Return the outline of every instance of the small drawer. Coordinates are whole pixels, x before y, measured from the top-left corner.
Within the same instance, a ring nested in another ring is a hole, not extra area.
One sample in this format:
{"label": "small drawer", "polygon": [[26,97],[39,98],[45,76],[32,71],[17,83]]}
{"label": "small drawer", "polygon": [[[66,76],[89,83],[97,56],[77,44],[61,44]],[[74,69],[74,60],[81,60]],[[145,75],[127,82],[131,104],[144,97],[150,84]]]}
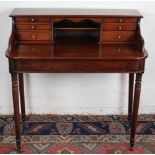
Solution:
{"label": "small drawer", "polygon": [[136,28],[137,24],[135,23],[102,23],[102,30],[104,31],[108,30],[123,31],[125,30],[130,31],[136,30]]}
{"label": "small drawer", "polygon": [[39,31],[38,32],[34,31],[30,32],[31,31],[18,31],[17,34],[17,40],[24,41],[47,41],[51,40],[52,36],[51,31],[41,31],[43,32]]}
{"label": "small drawer", "polygon": [[37,52],[41,53],[42,52],[48,51],[48,52],[52,49],[52,45],[50,44],[40,44],[42,45],[35,44],[37,45],[33,44],[31,45],[30,43],[28,47],[26,43],[26,45],[24,44],[23,44],[19,46],[18,50],[23,52],[20,53],[27,53],[31,52],[29,53]]}
{"label": "small drawer", "polygon": [[29,22],[32,23],[30,22],[34,23],[36,22],[43,23],[48,23],[52,20],[51,19],[50,17],[33,17],[29,16],[31,17],[16,17],[15,20],[17,22]]}
{"label": "small drawer", "polygon": [[137,22],[137,18],[132,17],[128,18],[122,17],[118,18],[120,17],[113,18],[115,17],[106,17],[102,19],[102,22],[109,23],[136,23]]}
{"label": "small drawer", "polygon": [[25,23],[25,25],[21,24],[16,24],[16,29],[19,30],[48,30],[52,29],[52,27],[49,23],[49,25],[45,25],[41,24],[43,25],[30,24],[26,25]]}
{"label": "small drawer", "polygon": [[[41,60],[35,60],[37,61],[31,60],[22,60],[18,59],[20,60],[16,60],[15,70],[19,72],[24,72],[22,71],[29,72],[37,72],[42,73],[40,72],[46,73],[44,72],[57,73],[105,73],[109,72],[118,73],[127,73],[132,72],[143,71],[143,66],[141,65],[141,61],[121,61],[115,60],[111,61],[107,60],[101,61],[63,61],[45,60],[47,61]],[[36,64],[37,62],[37,66]]]}
{"label": "small drawer", "polygon": [[102,34],[102,42],[133,42],[135,38],[135,32],[133,31],[103,31]]}

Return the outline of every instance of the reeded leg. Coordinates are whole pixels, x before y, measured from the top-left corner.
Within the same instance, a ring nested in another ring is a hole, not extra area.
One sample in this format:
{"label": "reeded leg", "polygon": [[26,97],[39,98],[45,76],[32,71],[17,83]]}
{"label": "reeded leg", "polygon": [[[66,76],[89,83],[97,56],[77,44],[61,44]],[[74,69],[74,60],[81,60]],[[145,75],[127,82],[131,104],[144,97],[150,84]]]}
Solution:
{"label": "reeded leg", "polygon": [[20,152],[22,151],[21,146],[21,138],[20,123],[20,118],[19,105],[19,101],[18,86],[18,78],[17,73],[11,73],[12,81],[12,93],[13,99],[14,113],[15,125],[16,139],[16,143],[18,151]]}
{"label": "reeded leg", "polygon": [[136,126],[138,114],[139,105],[140,95],[141,89],[141,85],[142,73],[137,73],[136,76],[135,86],[134,97],[133,113],[132,116],[131,131],[130,144],[130,148],[132,151],[134,146],[135,140]]}
{"label": "reeded leg", "polygon": [[19,84],[20,98],[21,110],[22,118],[23,123],[25,120],[25,102],[24,89],[24,84],[23,73],[19,73],[18,75],[19,79]]}
{"label": "reeded leg", "polygon": [[133,106],[133,98],[134,84],[134,73],[129,73],[129,92],[128,105],[128,119],[130,122],[132,118]]}

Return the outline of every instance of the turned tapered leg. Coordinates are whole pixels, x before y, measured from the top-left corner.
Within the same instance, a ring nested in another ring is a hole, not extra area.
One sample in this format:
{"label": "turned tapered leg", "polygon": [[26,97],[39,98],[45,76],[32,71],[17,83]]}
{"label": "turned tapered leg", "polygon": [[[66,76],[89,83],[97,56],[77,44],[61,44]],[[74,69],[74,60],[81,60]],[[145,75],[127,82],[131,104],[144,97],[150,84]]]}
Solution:
{"label": "turned tapered leg", "polygon": [[24,84],[23,73],[19,73],[18,75],[19,79],[19,85],[20,97],[21,111],[22,117],[22,121],[25,121],[25,102],[24,89]]}
{"label": "turned tapered leg", "polygon": [[12,81],[12,95],[13,99],[14,113],[15,125],[16,139],[16,143],[18,151],[22,151],[21,146],[21,138],[20,123],[20,118],[19,105],[19,101],[18,86],[18,78],[17,73],[11,73]]}
{"label": "turned tapered leg", "polygon": [[140,95],[141,89],[141,85],[142,73],[137,73],[136,76],[135,86],[134,97],[133,113],[132,116],[131,131],[130,144],[130,148],[132,151],[134,146],[135,140],[136,126],[138,114],[139,105]]}
{"label": "turned tapered leg", "polygon": [[128,120],[131,121],[133,109],[133,98],[134,84],[134,73],[129,73],[129,92],[128,105]]}

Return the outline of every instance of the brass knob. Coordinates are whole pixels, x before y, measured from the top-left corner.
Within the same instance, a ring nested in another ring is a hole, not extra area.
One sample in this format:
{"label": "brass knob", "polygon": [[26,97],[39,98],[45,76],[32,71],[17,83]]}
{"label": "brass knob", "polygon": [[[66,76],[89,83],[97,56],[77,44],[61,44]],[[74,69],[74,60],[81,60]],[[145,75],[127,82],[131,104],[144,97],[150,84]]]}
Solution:
{"label": "brass knob", "polygon": [[122,26],[119,26],[118,29],[121,30],[122,30]]}
{"label": "brass knob", "polygon": [[31,18],[31,21],[34,22],[36,20],[33,18]]}
{"label": "brass knob", "polygon": [[32,52],[35,52],[33,53],[38,52],[38,49],[34,47],[32,48]]}
{"label": "brass knob", "polygon": [[31,26],[31,29],[35,29],[35,26]]}
{"label": "brass knob", "polygon": [[116,37],[119,39],[122,37],[119,35]]}
{"label": "brass knob", "polygon": [[123,22],[123,19],[120,19],[119,22]]}
{"label": "brass knob", "polygon": [[36,49],[34,48],[31,49],[33,50],[31,51],[36,52]]}
{"label": "brass knob", "polygon": [[121,48],[118,48],[118,52],[122,51],[121,50]]}
{"label": "brass knob", "polygon": [[34,35],[31,36],[33,37],[31,38],[36,39],[36,36]]}

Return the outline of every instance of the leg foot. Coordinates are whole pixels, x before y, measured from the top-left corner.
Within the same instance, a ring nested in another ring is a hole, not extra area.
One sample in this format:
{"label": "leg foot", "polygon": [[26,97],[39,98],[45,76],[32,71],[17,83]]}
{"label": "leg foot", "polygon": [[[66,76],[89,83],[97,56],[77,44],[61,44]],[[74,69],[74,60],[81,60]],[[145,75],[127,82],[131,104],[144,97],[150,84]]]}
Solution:
{"label": "leg foot", "polygon": [[17,140],[16,143],[18,153],[21,153],[19,154],[23,153],[23,151],[21,145],[21,140]]}
{"label": "leg foot", "polygon": [[20,151],[18,148],[17,152],[20,154],[22,154],[24,152],[21,148]]}
{"label": "leg foot", "polygon": [[142,73],[137,73],[136,76],[135,88],[134,95],[134,99],[133,112],[132,116],[131,129],[130,143],[131,149],[134,147],[135,137],[136,131],[136,127],[138,115],[139,103],[140,98],[141,86]]}
{"label": "leg foot", "polygon": [[130,151],[133,151],[134,149],[134,142],[135,140],[131,138],[130,141]]}
{"label": "leg foot", "polygon": [[130,146],[130,151],[133,151],[134,149],[134,148]]}

